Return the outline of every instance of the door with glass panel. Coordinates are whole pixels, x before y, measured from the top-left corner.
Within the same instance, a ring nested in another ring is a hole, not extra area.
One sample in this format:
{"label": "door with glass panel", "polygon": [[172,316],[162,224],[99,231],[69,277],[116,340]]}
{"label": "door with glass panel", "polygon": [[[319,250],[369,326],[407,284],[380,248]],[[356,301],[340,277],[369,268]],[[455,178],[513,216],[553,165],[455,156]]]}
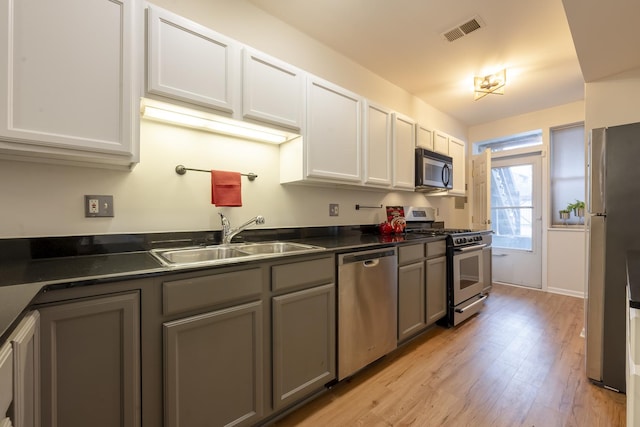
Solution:
{"label": "door with glass panel", "polygon": [[491,222],[494,233],[492,242],[493,250],[493,281],[537,288],[542,287],[541,239],[541,161],[539,155],[526,155],[492,160],[491,175]]}

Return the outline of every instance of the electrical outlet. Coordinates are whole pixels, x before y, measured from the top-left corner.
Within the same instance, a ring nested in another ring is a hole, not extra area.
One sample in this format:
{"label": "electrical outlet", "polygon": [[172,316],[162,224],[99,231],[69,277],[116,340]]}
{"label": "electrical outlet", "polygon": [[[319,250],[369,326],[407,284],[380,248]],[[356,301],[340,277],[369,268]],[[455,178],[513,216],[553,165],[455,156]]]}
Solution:
{"label": "electrical outlet", "polygon": [[99,207],[98,209],[99,204],[99,200],[97,199],[89,199],[88,202],[88,213],[91,214],[98,214],[99,212]]}
{"label": "electrical outlet", "polygon": [[329,216],[338,216],[339,214],[339,204],[329,204]]}
{"label": "electrical outlet", "polygon": [[85,207],[85,217],[114,217],[113,199],[113,195],[84,195]]}

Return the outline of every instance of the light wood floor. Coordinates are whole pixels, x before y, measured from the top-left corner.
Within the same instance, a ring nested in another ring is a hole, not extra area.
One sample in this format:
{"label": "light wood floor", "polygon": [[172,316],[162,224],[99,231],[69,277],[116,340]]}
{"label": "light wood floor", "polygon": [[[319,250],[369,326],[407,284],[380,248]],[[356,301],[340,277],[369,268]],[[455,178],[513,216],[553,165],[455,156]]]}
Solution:
{"label": "light wood floor", "polygon": [[596,387],[586,379],[584,367],[584,339],[579,336],[583,325],[583,299],[496,284],[482,313],[453,329],[436,328],[344,382],[335,386],[327,393],[276,423],[277,427],[294,426],[527,426],[545,427],[562,426],[625,426],[625,395]]}

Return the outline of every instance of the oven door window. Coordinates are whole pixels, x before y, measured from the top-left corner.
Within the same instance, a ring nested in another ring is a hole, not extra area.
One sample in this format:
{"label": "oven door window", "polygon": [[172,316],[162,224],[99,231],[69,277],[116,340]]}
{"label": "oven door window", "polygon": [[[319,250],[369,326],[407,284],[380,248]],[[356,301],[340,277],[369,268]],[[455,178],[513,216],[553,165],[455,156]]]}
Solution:
{"label": "oven door window", "polygon": [[469,258],[460,260],[460,289],[466,289],[476,284],[480,281],[480,270],[478,261],[478,257],[473,257]]}
{"label": "oven door window", "polygon": [[483,251],[480,249],[469,252],[457,252],[454,256],[454,282],[453,280],[454,304],[456,305],[464,301],[481,293],[483,289]]}

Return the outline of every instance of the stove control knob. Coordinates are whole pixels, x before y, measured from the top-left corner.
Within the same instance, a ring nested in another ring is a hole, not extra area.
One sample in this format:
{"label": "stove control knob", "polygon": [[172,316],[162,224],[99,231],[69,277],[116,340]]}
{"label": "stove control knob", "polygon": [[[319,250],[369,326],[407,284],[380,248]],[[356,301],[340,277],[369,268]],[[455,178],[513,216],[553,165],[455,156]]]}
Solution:
{"label": "stove control knob", "polygon": [[456,239],[456,243],[460,244],[461,242],[462,244],[462,240],[463,239],[460,238]]}

